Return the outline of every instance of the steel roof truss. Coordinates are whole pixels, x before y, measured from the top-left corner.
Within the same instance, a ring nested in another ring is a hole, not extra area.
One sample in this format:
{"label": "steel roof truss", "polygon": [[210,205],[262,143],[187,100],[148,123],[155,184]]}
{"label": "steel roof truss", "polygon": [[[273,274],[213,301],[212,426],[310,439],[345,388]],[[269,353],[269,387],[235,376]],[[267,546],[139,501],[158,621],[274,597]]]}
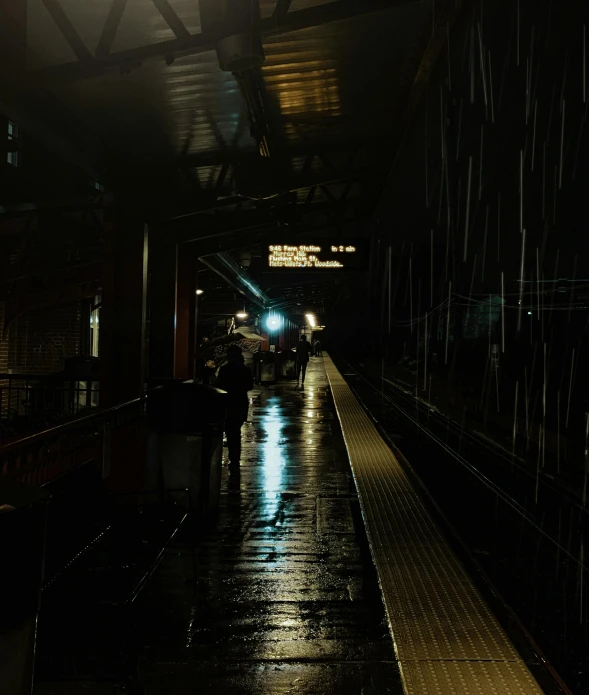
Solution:
{"label": "steel roof truss", "polygon": [[183,23],[167,0],[152,0],[153,3],[162,16],[165,21],[179,40],[186,40],[190,38],[191,34]]}
{"label": "steel roof truss", "polygon": [[108,15],[96,48],[96,59],[105,59],[109,54],[124,12],[127,4],[128,0],[113,0],[110,7]]}
{"label": "steel roof truss", "polygon": [[[29,74],[31,79],[37,78],[42,81],[54,78],[68,81],[95,77],[113,70],[127,71],[140,67],[143,61],[154,58],[164,58],[171,64],[177,56],[196,54],[214,49],[222,31],[191,34],[177,16],[167,0],[152,0],[176,34],[175,39],[129,49],[106,55],[102,53],[93,58],[83,43],[57,0],[42,0],[79,59],[79,61],[36,71]],[[353,18],[364,14],[381,11],[419,1],[412,0],[339,0],[295,11],[288,11],[291,5],[279,0],[272,16],[260,21],[260,31],[263,38],[282,34]],[[102,52],[112,44],[125,4],[119,0],[114,0],[103,33]]]}
{"label": "steel roof truss", "polygon": [[80,62],[86,62],[92,59],[92,55],[84,43],[65,12],[57,0],[42,0],[45,7],[62,34]]}

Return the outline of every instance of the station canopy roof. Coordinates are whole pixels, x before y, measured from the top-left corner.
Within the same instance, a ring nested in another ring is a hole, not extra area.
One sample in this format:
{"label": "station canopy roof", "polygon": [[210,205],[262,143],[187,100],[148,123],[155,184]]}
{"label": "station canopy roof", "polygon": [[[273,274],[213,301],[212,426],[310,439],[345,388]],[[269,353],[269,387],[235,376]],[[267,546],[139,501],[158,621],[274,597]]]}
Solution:
{"label": "station canopy roof", "polygon": [[[144,206],[149,220],[180,242],[200,241],[204,254],[246,247],[251,249],[285,226],[309,237],[363,233],[391,167],[397,147],[414,114],[446,35],[464,1],[460,0],[170,0],[9,0],[8,8],[27,2],[25,70],[15,61],[0,68],[4,105],[32,135],[85,171],[89,177],[126,186],[134,202]],[[247,32],[262,45],[264,60],[245,69],[222,69],[218,43],[230,33]],[[313,293],[305,283],[278,281],[289,298]],[[209,17],[222,8],[223,22],[211,31]]]}
{"label": "station canopy roof", "polygon": [[[207,0],[28,0],[26,90],[48,109],[58,109],[78,126],[67,131],[87,163],[98,170],[105,161],[137,168],[137,176],[155,178],[160,186],[191,194],[196,208],[199,195],[209,205],[236,193],[259,199],[294,190],[300,203],[311,197],[315,203],[363,195],[362,182],[386,174],[399,138],[403,119],[435,26],[447,21],[447,11],[442,0],[259,0],[259,28],[265,61],[244,77],[221,69],[216,50],[216,36],[202,25]],[[239,16],[240,7],[253,4],[252,0],[213,0]],[[260,141],[265,133],[272,144],[268,157],[260,157]]]}

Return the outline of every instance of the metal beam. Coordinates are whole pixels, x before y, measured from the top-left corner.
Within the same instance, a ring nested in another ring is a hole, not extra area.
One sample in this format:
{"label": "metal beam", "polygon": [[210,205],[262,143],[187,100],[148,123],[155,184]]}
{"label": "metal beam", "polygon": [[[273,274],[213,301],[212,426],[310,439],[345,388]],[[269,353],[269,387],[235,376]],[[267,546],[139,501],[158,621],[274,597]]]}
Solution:
{"label": "metal beam", "polygon": [[152,0],[152,1],[170,28],[179,40],[188,40],[192,36],[167,0]]}
{"label": "metal beam", "polygon": [[[167,157],[158,159],[150,158],[146,161],[146,165],[155,162],[158,167],[173,167],[177,168],[192,167],[206,167],[224,164],[238,164],[261,161],[262,157],[257,150],[253,149],[246,150],[242,149],[221,147],[210,151],[176,157]],[[292,157],[317,157],[321,159],[343,152],[349,152],[348,165],[351,166],[359,150],[368,150],[372,147],[380,151],[382,147],[382,138],[375,138],[374,140],[364,139],[361,142],[353,139],[340,141],[328,142],[305,141],[298,143],[290,143],[278,151],[285,156]]]}
{"label": "metal beam", "polygon": [[127,4],[128,0],[113,0],[96,49],[96,58],[100,59],[104,59],[110,54],[110,50]]}
{"label": "metal beam", "polygon": [[86,62],[92,60],[92,56],[65,12],[57,0],[42,0],[45,7],[66,40],[72,50],[81,62]]}
{"label": "metal beam", "polygon": [[[121,70],[126,71],[140,67],[143,61],[170,56],[177,58],[181,56],[197,54],[215,49],[217,41],[226,34],[221,27],[218,31],[195,34],[189,36],[116,52],[105,58],[88,63],[80,61],[33,72],[28,75],[30,80],[46,81],[54,79],[68,81],[95,77],[112,71]],[[396,7],[414,3],[421,0],[338,0],[330,3],[296,11],[282,12],[260,21],[262,39],[304,29],[354,18],[362,15],[386,10]]]}
{"label": "metal beam", "polygon": [[257,306],[263,309],[268,305],[269,299],[259,286],[255,282],[237,263],[228,253],[224,252],[213,255],[199,258],[203,264],[204,264]]}
{"label": "metal beam", "polygon": [[198,312],[200,316],[219,316],[223,315],[228,316],[234,316],[239,309],[234,302],[199,302]]}
{"label": "metal beam", "polygon": [[[276,238],[277,233],[285,229],[291,234],[293,229],[286,227],[268,211],[252,211],[244,213],[226,214],[190,223],[167,225],[162,228],[161,243],[193,244],[198,256],[208,256],[224,251],[229,251],[250,246],[264,239]],[[326,203],[320,203],[305,206],[301,204],[297,206],[301,216],[296,227],[297,236],[303,236],[323,229],[336,227],[343,207],[353,208],[354,213],[353,220],[371,216],[351,202],[341,204],[338,208]]]}
{"label": "metal beam", "polygon": [[277,231],[281,228],[278,223],[274,223],[272,226],[266,225],[239,230],[232,230],[231,233],[221,235],[204,240],[196,241],[187,245],[194,248],[196,253],[200,256],[206,257],[223,252],[229,252],[250,247],[259,243],[262,239],[269,238],[276,235]]}
{"label": "metal beam", "polygon": [[[0,112],[17,123],[28,135],[59,155],[60,159],[75,165],[96,178],[96,165],[102,145],[89,137],[87,126],[83,129],[73,121],[70,114],[64,114],[60,107],[55,108],[56,97],[50,94],[45,95],[42,84],[32,94],[27,88],[25,76],[25,59],[27,52],[26,0],[8,1],[4,0],[0,5]],[[75,38],[69,37],[81,59],[90,56],[80,39],[78,45]],[[47,7],[52,8],[57,19],[63,11],[57,3],[49,1]],[[68,19],[62,26],[67,33]],[[78,144],[74,143],[72,136],[75,132]],[[43,104],[39,103],[44,95]],[[30,57],[31,51],[29,47],[28,52]]]}
{"label": "metal beam", "polygon": [[275,8],[273,14],[273,19],[278,20],[282,20],[289,11],[292,0],[277,0]]}
{"label": "metal beam", "polygon": [[[212,187],[208,189],[203,189],[200,199],[192,195],[190,200],[183,201],[177,197],[171,197],[167,200],[161,197],[153,195],[144,199],[144,207],[148,221],[160,223],[177,219],[195,219],[197,215],[202,219],[202,215],[215,210],[229,207],[241,203],[250,203],[250,205],[266,205],[280,202],[279,198],[285,199],[298,191],[351,183],[361,183],[379,176],[379,173],[369,169],[361,169],[354,171],[344,171],[339,174],[328,177],[315,174],[295,180],[281,182],[275,181],[276,188],[268,191],[264,198],[258,199],[247,198],[237,195],[227,198],[222,196],[230,191]],[[383,181],[386,177],[387,170],[381,170],[380,177]],[[331,194],[330,200],[337,204],[337,198]],[[311,203],[314,196],[313,192],[307,201]]]}
{"label": "metal beam", "polygon": [[[280,227],[280,211],[271,209],[269,205],[260,205],[254,209],[231,212],[220,212],[211,214],[211,210],[205,211],[201,210],[175,218],[161,219],[153,226],[154,234],[159,235],[158,229],[162,230],[162,239],[167,242],[172,229],[177,230],[176,243],[182,243],[213,238],[222,234],[241,233],[249,229],[256,229],[262,225],[271,231]],[[308,202],[292,205],[300,219],[319,214],[324,216],[341,212],[342,206],[350,206],[357,207],[358,200],[353,200],[334,203],[328,202],[322,202],[314,203]]]}
{"label": "metal beam", "polygon": [[[173,239],[176,243],[194,243],[217,240],[232,235],[237,235],[246,237],[250,234],[256,234],[261,230],[270,233],[279,229],[281,224],[268,213],[261,213],[257,211],[245,213],[223,215],[210,219],[194,220],[190,223],[178,224],[166,226],[164,239],[167,244]],[[211,249],[210,254],[218,251],[219,247]]]}

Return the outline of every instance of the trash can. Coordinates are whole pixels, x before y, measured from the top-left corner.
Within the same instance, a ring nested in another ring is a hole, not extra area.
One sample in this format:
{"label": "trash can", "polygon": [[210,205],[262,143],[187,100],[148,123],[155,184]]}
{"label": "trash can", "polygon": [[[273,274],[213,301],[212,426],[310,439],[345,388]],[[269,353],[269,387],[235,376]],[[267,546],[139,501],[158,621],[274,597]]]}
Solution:
{"label": "trash can", "polygon": [[255,353],[255,378],[258,384],[272,384],[276,382],[277,378],[277,372],[276,353],[272,352],[262,351]]}
{"label": "trash can", "polygon": [[223,426],[226,404],[226,394],[218,389],[190,381],[177,381],[152,389],[148,396],[148,419],[153,455],[151,465],[153,479],[154,471],[165,487],[183,508],[202,516],[206,516],[218,509],[220,496],[223,437]]}
{"label": "trash can", "polygon": [[47,506],[48,495],[40,489],[27,485],[0,481],[0,545],[2,556],[0,575],[0,694],[5,695],[28,695],[32,692],[37,619],[44,566]]}
{"label": "trash can", "polygon": [[284,352],[279,354],[281,358],[280,365],[280,377],[287,379],[296,379],[296,360],[294,355],[290,352]]}

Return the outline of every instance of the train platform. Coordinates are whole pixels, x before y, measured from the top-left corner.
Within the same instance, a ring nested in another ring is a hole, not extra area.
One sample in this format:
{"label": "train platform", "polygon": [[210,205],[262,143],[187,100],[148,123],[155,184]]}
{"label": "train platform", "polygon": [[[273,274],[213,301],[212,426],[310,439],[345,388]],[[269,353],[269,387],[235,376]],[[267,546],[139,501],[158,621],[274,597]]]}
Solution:
{"label": "train platform", "polygon": [[243,462],[238,472],[225,471],[220,519],[213,529],[197,538],[184,538],[172,546],[137,607],[140,620],[140,679],[147,695],[202,693],[258,693],[467,694],[533,695],[543,691],[471,580],[404,471],[329,357],[312,360],[304,390],[281,384],[256,392],[244,434]]}
{"label": "train platform", "polygon": [[248,422],[243,428],[242,467],[232,473],[225,464],[221,508],[218,523],[197,539],[182,537],[169,551],[137,607],[137,633],[140,637],[140,681],[148,695],[305,693],[310,694],[403,694],[400,673],[364,531],[351,470],[322,360],[312,359],[304,390],[283,383],[255,392]]}

